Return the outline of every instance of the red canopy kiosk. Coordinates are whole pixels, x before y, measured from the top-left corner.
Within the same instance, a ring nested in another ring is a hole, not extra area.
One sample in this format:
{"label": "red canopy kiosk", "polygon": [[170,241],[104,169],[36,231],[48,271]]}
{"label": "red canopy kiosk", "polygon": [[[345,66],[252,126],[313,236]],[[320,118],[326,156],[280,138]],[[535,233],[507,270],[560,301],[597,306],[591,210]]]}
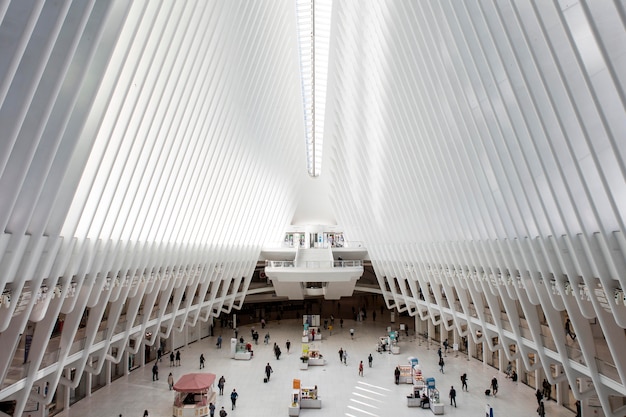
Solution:
{"label": "red canopy kiosk", "polygon": [[193,373],[184,375],[176,382],[173,388],[176,391],[176,395],[173,408],[173,417],[202,416],[209,416],[209,403],[216,403],[216,394],[212,388],[217,375],[210,373]]}

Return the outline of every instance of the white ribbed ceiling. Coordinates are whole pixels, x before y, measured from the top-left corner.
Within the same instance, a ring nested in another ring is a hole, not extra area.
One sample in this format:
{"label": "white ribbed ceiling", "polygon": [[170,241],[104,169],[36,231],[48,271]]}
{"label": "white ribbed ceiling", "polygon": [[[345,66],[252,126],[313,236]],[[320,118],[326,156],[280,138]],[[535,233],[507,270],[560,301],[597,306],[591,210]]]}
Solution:
{"label": "white ribbed ceiling", "polygon": [[[524,362],[532,352],[545,368],[559,362],[571,387],[583,376],[595,386],[606,414],[610,415],[609,395],[626,395],[625,306],[611,300],[626,287],[626,164],[626,6],[622,0],[572,1],[433,1],[365,0],[332,2],[322,177],[315,181],[307,176],[295,1],[168,1],[55,1],[19,0],[0,2],[0,226],[0,284],[21,292],[25,281],[86,285],[96,285],[87,277],[121,277],[178,270],[212,280],[232,279],[234,292],[210,290],[211,312],[241,304],[262,246],[280,240],[291,222],[338,223],[348,240],[365,244],[389,307],[432,318],[444,315],[457,330],[473,336],[478,328],[515,345]],[[540,322],[557,330],[567,315],[580,337],[581,366],[571,364],[562,336],[553,332],[554,346],[543,344]],[[505,317],[522,317],[531,334],[504,328],[497,313],[487,316],[481,311],[501,311]],[[612,376],[600,375],[599,355],[609,359]],[[606,336],[605,350],[599,351],[592,334],[598,330]],[[417,287],[434,289],[419,301]]]}

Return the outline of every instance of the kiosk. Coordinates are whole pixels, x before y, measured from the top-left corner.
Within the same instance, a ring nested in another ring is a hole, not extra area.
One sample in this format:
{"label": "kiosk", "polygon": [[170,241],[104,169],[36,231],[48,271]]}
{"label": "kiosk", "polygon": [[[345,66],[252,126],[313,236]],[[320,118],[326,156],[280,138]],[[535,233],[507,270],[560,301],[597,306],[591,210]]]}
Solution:
{"label": "kiosk", "polygon": [[314,349],[310,349],[308,352],[309,359],[308,360],[308,365],[311,366],[322,366],[326,364],[326,361],[323,356],[319,351],[319,350]]}
{"label": "kiosk", "polygon": [[313,409],[321,409],[322,405],[321,400],[318,394],[318,389],[316,385],[313,387],[301,387],[300,379],[294,379],[293,382],[289,408],[288,413],[289,416],[299,416],[300,410],[308,408]]}
{"label": "kiosk", "polygon": [[173,388],[176,393],[173,408],[173,417],[203,417],[209,415],[209,403],[216,403],[216,393],[211,389],[217,375],[210,373],[193,373],[184,375],[175,383]]}
{"label": "kiosk", "polygon": [[249,343],[242,343],[238,342],[236,338],[232,338],[230,346],[231,348],[231,358],[238,360],[249,360],[253,357],[252,345]]}

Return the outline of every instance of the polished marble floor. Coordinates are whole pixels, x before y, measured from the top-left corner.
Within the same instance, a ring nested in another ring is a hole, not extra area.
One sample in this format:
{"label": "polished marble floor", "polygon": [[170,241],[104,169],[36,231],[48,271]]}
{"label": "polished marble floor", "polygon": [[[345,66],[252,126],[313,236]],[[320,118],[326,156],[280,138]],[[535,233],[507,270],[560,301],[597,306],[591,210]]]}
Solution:
{"label": "polished marble floor", "polygon": [[[447,416],[485,416],[486,404],[492,405],[494,417],[521,417],[536,416],[536,400],[532,389],[520,383],[514,383],[481,362],[450,352],[445,358],[445,373],[440,373],[437,363],[436,347],[410,338],[400,339],[400,355],[376,353],[376,340],[384,334],[386,323],[379,322],[347,320],[343,329],[336,328],[331,337],[326,330],[323,340],[314,343],[327,360],[327,365],[311,367],[306,371],[299,370],[302,326],[295,320],[284,320],[279,324],[271,321],[265,331],[256,326],[260,334],[259,346],[254,346],[254,358],[248,362],[229,359],[228,341],[233,331],[217,328],[215,336],[222,332],[224,349],[216,350],[215,337],[209,337],[181,349],[181,367],[170,367],[166,357],[160,365],[160,381],[152,382],[151,363],[99,390],[57,415],[61,417],[87,416],[140,417],[145,409],[149,410],[150,417],[170,417],[174,393],[168,390],[167,379],[169,371],[177,378],[186,373],[199,371],[199,355],[204,352],[206,366],[204,370],[226,378],[225,394],[235,389],[239,394],[236,410],[231,411],[229,396],[218,396],[218,411],[223,405],[230,416],[272,417],[287,416],[293,378],[299,378],[304,386],[318,386],[322,409],[302,409],[299,416],[393,417],[415,415],[432,415],[429,410],[407,407],[406,396],[410,393],[411,384],[395,385],[393,373],[396,365],[408,363],[408,356],[418,357],[425,376],[435,376],[437,387],[441,390]],[[553,402],[548,402],[546,415],[550,417],[573,417],[573,413]],[[483,394],[494,374],[498,378],[500,387],[497,397],[487,397]],[[459,376],[466,371],[469,377],[469,392],[461,392]],[[457,408],[449,407],[448,394],[451,385],[457,390]],[[274,371],[269,383],[263,383],[265,366],[269,361]],[[341,364],[337,352],[341,346],[348,351],[348,365]],[[279,361],[273,357],[273,342],[280,344],[283,353]],[[240,327],[240,334],[249,339],[251,325]],[[358,364],[361,359],[365,365],[364,376],[358,376]],[[263,345],[263,337],[268,330],[271,337],[269,345]],[[372,369],[367,366],[367,357],[371,352],[374,357]],[[285,344],[287,338],[292,342],[291,353],[287,354]],[[350,338],[349,327],[355,328],[355,338]]]}

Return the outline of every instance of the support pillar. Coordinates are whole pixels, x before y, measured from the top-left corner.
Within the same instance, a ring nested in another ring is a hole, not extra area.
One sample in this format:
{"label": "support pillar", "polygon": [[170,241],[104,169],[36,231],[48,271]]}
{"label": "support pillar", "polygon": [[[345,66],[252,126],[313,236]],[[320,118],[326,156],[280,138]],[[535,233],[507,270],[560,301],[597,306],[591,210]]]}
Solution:
{"label": "support pillar", "polygon": [[482,342],[482,360],[484,364],[487,364],[488,362],[488,347],[486,342]]}
{"label": "support pillar", "polygon": [[129,352],[125,350],[122,355],[123,372],[124,376],[128,376],[130,371],[130,365],[129,361],[130,359],[129,354],[130,356]]}
{"label": "support pillar", "polygon": [[[85,372],[85,377],[86,393],[86,397],[90,397],[92,394],[92,388],[93,374],[90,372]],[[87,364],[90,368],[92,366],[93,360],[91,356],[88,359]]]}
{"label": "support pillar", "polygon": [[[70,409],[70,394],[71,388],[68,386],[64,386],[62,399],[63,405],[63,410],[66,411]],[[70,370],[66,368],[64,371],[65,375],[65,377],[69,379],[70,377]]]}
{"label": "support pillar", "polygon": [[433,320],[428,320],[428,324],[427,345],[427,349],[429,349],[431,341],[431,339],[435,333],[435,326],[432,321]]}
{"label": "support pillar", "polygon": [[106,360],[104,368],[105,370],[105,385],[110,385],[112,380],[112,365],[111,361],[107,360]]}

